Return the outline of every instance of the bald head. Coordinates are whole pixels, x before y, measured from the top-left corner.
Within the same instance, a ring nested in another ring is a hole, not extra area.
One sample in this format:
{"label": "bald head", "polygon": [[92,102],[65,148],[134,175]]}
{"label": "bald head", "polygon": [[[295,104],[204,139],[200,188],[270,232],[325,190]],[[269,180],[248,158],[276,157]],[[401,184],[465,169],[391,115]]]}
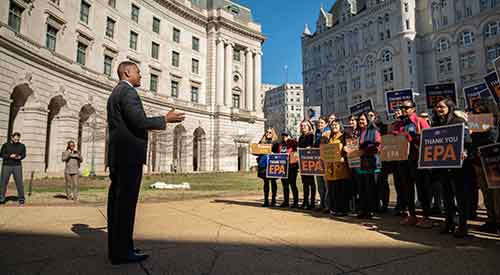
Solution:
{"label": "bald head", "polygon": [[129,61],[124,61],[119,64],[117,71],[120,80],[125,80],[127,81],[135,87],[139,87],[140,85],[141,76],[140,74],[140,70],[137,64],[133,62]]}

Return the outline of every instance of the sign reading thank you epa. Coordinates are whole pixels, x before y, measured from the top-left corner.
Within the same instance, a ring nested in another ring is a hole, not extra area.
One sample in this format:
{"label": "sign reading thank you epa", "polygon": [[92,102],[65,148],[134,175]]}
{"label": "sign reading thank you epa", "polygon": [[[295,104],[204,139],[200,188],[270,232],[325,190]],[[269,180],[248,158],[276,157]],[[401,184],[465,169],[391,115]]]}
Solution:
{"label": "sign reading thank you epa", "polygon": [[401,89],[403,90],[387,91],[385,94],[386,106],[386,110],[388,115],[393,115],[398,107],[401,106],[404,101],[409,100],[413,100],[413,93],[412,89]]}
{"label": "sign reading thank you epa", "polygon": [[268,155],[268,160],[266,172],[266,177],[269,178],[284,178],[284,179],[288,178],[288,174],[289,162],[288,154],[272,154]]}
{"label": "sign reading thank you epa", "polygon": [[299,166],[301,175],[313,175],[320,176],[324,175],[324,164],[320,157],[320,148],[306,148],[308,149],[298,148],[299,156]]}
{"label": "sign reading thank you epa", "polygon": [[434,108],[438,102],[444,99],[451,99],[457,106],[457,95],[455,87],[455,83],[441,83],[439,84],[425,85],[425,92],[427,108],[430,109],[434,109]]}
{"label": "sign reading thank you epa", "polygon": [[488,185],[489,188],[494,189],[500,189],[500,143],[484,146],[479,148],[480,155],[482,164]]}
{"label": "sign reading thank you epa", "polygon": [[419,168],[461,168],[463,163],[462,156],[464,148],[464,130],[465,126],[462,124],[455,124],[446,126],[430,128],[422,130],[419,157],[419,162],[418,164]]}
{"label": "sign reading thank you epa", "polygon": [[373,105],[372,99],[368,99],[362,102],[349,106],[350,113],[353,115],[357,115],[356,116],[362,113],[367,112],[374,110]]}

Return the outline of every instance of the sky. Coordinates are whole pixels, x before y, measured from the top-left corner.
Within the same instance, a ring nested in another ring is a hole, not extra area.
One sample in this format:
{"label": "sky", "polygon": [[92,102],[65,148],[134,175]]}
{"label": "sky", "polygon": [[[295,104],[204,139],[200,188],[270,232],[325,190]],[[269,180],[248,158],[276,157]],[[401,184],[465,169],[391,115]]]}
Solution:
{"label": "sky", "polygon": [[[287,83],[302,83],[302,70],[301,35],[303,32],[305,24],[308,24],[312,32],[315,28],[315,23],[319,14],[320,7],[323,3],[326,11],[330,9],[335,0],[237,0],[236,2],[250,8],[254,21],[262,25],[262,30],[267,39],[263,46],[262,73],[262,82],[268,84],[282,84],[288,79]],[[285,66],[288,67],[288,73],[285,72]]]}

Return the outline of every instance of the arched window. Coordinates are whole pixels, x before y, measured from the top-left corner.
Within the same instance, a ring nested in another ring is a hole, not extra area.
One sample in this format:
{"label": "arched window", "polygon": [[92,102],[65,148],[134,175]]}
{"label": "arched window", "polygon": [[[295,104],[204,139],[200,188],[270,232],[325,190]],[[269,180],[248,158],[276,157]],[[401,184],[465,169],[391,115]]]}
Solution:
{"label": "arched window", "polygon": [[474,33],[470,31],[463,31],[460,36],[460,40],[459,42],[462,47],[466,48],[471,47],[474,41]]}
{"label": "arched window", "polygon": [[484,34],[486,38],[487,38],[499,35],[500,33],[500,27],[499,29],[500,22],[491,22],[486,25],[484,29]]}
{"label": "arched window", "polygon": [[438,42],[436,44],[436,48],[438,52],[443,52],[448,50],[450,46],[448,40],[443,38],[443,39],[438,40]]}
{"label": "arched window", "polygon": [[391,51],[387,50],[385,50],[382,55],[382,60],[384,64],[390,64],[392,61],[392,55]]}

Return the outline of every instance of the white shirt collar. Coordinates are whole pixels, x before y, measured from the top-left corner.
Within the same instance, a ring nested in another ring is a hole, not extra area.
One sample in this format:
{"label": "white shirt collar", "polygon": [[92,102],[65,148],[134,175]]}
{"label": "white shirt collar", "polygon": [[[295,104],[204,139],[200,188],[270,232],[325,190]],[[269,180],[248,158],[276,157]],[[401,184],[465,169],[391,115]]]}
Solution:
{"label": "white shirt collar", "polygon": [[121,80],[121,81],[126,83],[130,86],[134,88],[133,86],[129,81],[125,80]]}

